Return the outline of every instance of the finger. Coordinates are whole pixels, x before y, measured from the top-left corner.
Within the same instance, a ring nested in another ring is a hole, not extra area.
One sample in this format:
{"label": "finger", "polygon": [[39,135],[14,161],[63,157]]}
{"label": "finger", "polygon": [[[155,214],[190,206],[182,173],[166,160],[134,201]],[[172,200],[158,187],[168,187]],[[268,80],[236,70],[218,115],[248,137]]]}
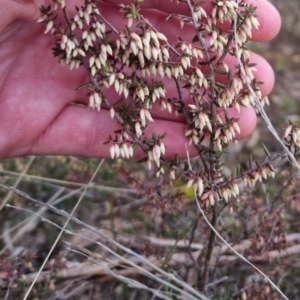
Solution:
{"label": "finger", "polygon": [[[149,11],[154,15],[148,19],[158,30],[166,28],[166,33],[170,30],[177,33],[179,35],[181,30],[178,19],[174,18],[174,23],[171,18],[167,23],[165,18],[170,14],[177,14],[190,15],[186,3],[179,3],[168,1],[154,0],[147,0],[142,3],[143,8],[140,13],[149,15]],[[281,24],[281,19],[279,14],[275,7],[267,0],[262,0],[258,1],[254,0],[250,0],[247,2],[257,7],[257,13],[260,26],[258,30],[254,28],[253,33],[252,40],[257,41],[268,41],[274,38],[279,32]],[[209,15],[212,10],[212,1],[206,0],[203,7]],[[122,3],[131,4],[132,0],[117,0],[113,2],[116,6]],[[192,25],[186,25],[184,30],[191,29],[194,37],[194,30]],[[107,3],[111,6],[111,0],[103,0]],[[122,21],[120,25],[123,26]],[[185,36],[187,34],[181,33]]]}
{"label": "finger", "polygon": [[[248,0],[247,3],[251,4],[255,7],[257,7],[256,13],[258,20],[259,24],[259,28],[252,28],[252,37],[249,39],[258,42],[264,42],[272,40],[279,32],[281,25],[281,19],[280,15],[278,11],[269,1],[265,0],[261,1],[253,0]],[[228,31],[230,30],[231,26],[230,22],[220,23],[218,27],[222,27],[223,30]]]}
{"label": "finger", "polygon": [[[259,82],[263,82],[264,83],[260,86],[263,97],[269,95],[272,90],[274,86],[275,81],[275,77],[274,72],[271,66],[264,58],[257,54],[253,52],[250,52],[250,56],[249,58],[250,62],[256,64],[255,69],[256,67],[257,71],[253,71],[253,74]],[[229,68],[233,70],[233,74],[236,69],[236,67],[234,66],[238,65],[238,61],[236,57],[228,55],[225,59],[225,62],[228,64]],[[226,83],[226,76],[217,76],[217,80],[220,80],[220,82]]]}
{"label": "finger", "polygon": [[[34,155],[77,155],[89,157],[102,157],[106,158],[110,157],[109,150],[110,146],[102,144],[108,139],[108,135],[121,128],[119,124],[114,120],[112,120],[107,110],[104,110],[99,113],[95,111],[87,110],[86,108],[74,106],[68,106],[55,120],[37,141],[27,154]],[[165,142],[167,150],[167,158],[172,158],[177,153],[182,156],[185,156],[185,144],[187,141],[184,135],[184,124],[169,121],[157,120],[152,124],[149,124],[147,131],[148,135],[150,133],[162,134],[166,132],[167,136]],[[137,150],[137,157],[141,157],[145,155]]]}
{"label": "finger", "polygon": [[[266,96],[270,93],[273,88],[275,79],[273,70],[269,64],[260,56],[252,52],[250,56],[250,61],[257,64],[257,71],[253,72],[258,82],[263,82],[263,85],[261,87],[262,97]],[[179,99],[179,94],[174,79],[169,79],[166,75],[163,80],[164,85],[166,92],[166,98],[173,99],[171,98]],[[177,117],[173,114],[169,114],[166,110],[162,111],[157,103],[153,108],[153,112],[152,113],[154,117],[163,119],[174,120],[180,120],[184,117]],[[105,95],[110,102],[113,103],[117,101],[120,97],[113,88],[105,90]],[[238,63],[237,58],[230,56],[225,60],[231,69],[235,70],[234,64],[235,65]],[[216,74],[216,81],[225,84],[227,83],[228,76],[224,75]],[[182,89],[183,98],[186,103],[191,103],[191,99],[189,94],[186,89]],[[128,104],[134,100],[129,96],[126,102]],[[159,81],[162,79],[158,75],[155,79]],[[88,100],[83,101],[87,104]],[[112,101],[113,98],[116,101]]]}
{"label": "finger", "polygon": [[[33,155],[77,155],[89,157],[103,157],[107,158],[110,156],[109,151],[110,146],[103,144],[107,137],[116,130],[120,129],[120,125],[116,121],[111,119],[108,111],[104,110],[99,113],[95,111],[86,110],[86,108],[74,106],[68,106],[55,120],[43,134],[36,141],[33,146],[28,152],[22,154]],[[188,142],[185,136],[185,125],[181,123],[163,120],[155,120],[155,122],[150,123],[146,131],[146,136],[152,135],[152,133],[161,134],[168,133],[164,141],[166,148],[166,154],[165,158],[172,159],[176,153],[182,157],[186,157],[186,145]],[[248,118],[248,120],[256,118],[250,110],[242,109],[240,115],[236,112],[232,112],[232,116],[239,116],[243,119]],[[253,123],[248,124],[240,123],[241,130],[248,134],[254,128]],[[195,156],[197,153],[193,146],[190,146],[189,149],[191,156]],[[134,157],[138,158],[145,156],[139,149]],[[241,134],[236,138],[243,138],[245,134]]]}
{"label": "finger", "polygon": [[260,42],[264,42],[272,40],[279,32],[281,25],[281,18],[279,13],[277,9],[268,1],[260,1],[252,0],[248,2],[258,7],[257,10],[258,20],[261,26],[257,29],[254,28],[252,33],[253,35],[252,40]]}
{"label": "finger", "polygon": [[[250,61],[257,64],[257,71],[253,72],[258,82],[264,82],[261,88],[262,93],[262,97],[267,96],[271,91],[274,85],[274,74],[272,69],[270,65],[261,57],[251,52]],[[183,122],[184,118],[182,115],[177,116],[173,113],[169,113],[165,110],[160,110],[159,100],[155,104],[151,113],[154,118],[162,119],[167,120],[171,120],[177,122]],[[166,92],[166,98],[172,99],[173,98],[178,99],[179,95],[178,91],[176,87],[174,79],[170,79],[165,77],[163,81]],[[116,92],[113,87],[104,90],[104,93],[109,102],[112,104],[118,101],[121,97]],[[186,89],[182,89],[183,98],[186,103],[191,103],[191,99],[189,94]],[[234,70],[234,65],[238,63],[234,57],[228,57],[227,62]],[[226,84],[227,82],[227,76],[221,75],[217,75],[217,81]],[[88,106],[88,98],[84,96],[83,97],[80,102]],[[125,101],[127,105],[133,101],[132,97],[130,95]],[[250,132],[252,132],[253,122],[256,123],[256,118],[253,117],[251,120]],[[249,131],[247,126],[245,126],[246,132],[241,131],[247,136]],[[156,80],[161,80],[161,78],[157,76]],[[243,122],[243,115],[239,117]]]}
{"label": "finger", "polygon": [[[269,95],[272,90],[274,86],[275,78],[274,72],[270,64],[262,57],[256,53],[250,52],[249,58],[250,62],[256,64],[256,71],[252,71],[258,82],[262,82],[264,83],[260,86],[263,97]],[[165,89],[166,89],[168,98],[174,98],[172,97],[178,98],[178,91],[177,91],[174,79],[169,79],[166,75],[163,80]],[[233,75],[237,70],[236,66],[238,65],[238,61],[236,57],[228,55],[225,59],[225,61],[228,66],[232,71]],[[226,84],[228,80],[228,76],[220,74],[215,74],[215,78],[216,82],[218,82]],[[203,72],[206,74],[210,74],[207,67],[201,67]],[[185,97],[188,97],[188,92],[184,93]],[[161,80],[161,77],[156,77],[156,80]]]}

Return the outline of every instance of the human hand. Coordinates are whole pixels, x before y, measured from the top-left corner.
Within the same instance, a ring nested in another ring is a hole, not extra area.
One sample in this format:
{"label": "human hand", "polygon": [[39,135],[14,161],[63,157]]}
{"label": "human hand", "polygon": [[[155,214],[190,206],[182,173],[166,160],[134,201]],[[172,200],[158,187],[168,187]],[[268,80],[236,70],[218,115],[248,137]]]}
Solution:
{"label": "human hand", "polygon": [[[70,71],[68,67],[59,65],[56,58],[53,58],[51,50],[54,37],[43,34],[45,25],[37,24],[35,20],[39,17],[38,7],[45,3],[41,0],[0,0],[0,76],[1,80],[0,87],[0,157],[11,157],[27,155],[80,155],[90,157],[109,157],[109,146],[103,144],[107,138],[108,134],[120,128],[117,122],[110,117],[108,110],[102,109],[100,113],[71,103],[86,103],[85,94],[74,89],[86,81],[86,74],[83,68]],[[142,12],[156,28],[165,34],[171,42],[176,40],[179,35],[191,40],[194,35],[194,28],[186,24],[182,31],[175,20],[165,21],[167,15],[171,13],[185,13],[185,4],[171,5],[169,1],[153,0],[145,0]],[[147,132],[167,133],[165,143],[167,150],[167,157],[174,157],[175,152],[182,156],[186,155],[185,145],[186,141],[183,129],[183,120],[161,110],[156,110],[151,114],[156,120],[147,127]],[[259,16],[260,28],[253,31],[253,40],[261,42],[270,40],[276,35],[280,27],[280,18],[278,13],[270,3],[264,0],[258,1],[251,0],[258,7],[257,12]],[[262,92],[266,96],[272,89],[274,82],[273,70],[263,58],[251,52],[251,62],[256,62],[258,70],[255,74],[259,81],[263,81]],[[234,109],[230,109],[230,115],[240,119],[239,124],[241,131],[237,138],[244,138],[252,132],[256,123],[256,117],[253,109],[241,107],[241,112],[237,113]],[[111,1],[107,0],[100,2],[100,9],[107,19],[121,28],[124,24],[119,12],[118,3],[130,3],[131,0],[119,0]],[[80,5],[80,0],[71,0],[66,3],[70,8],[76,3]],[[230,66],[236,63],[231,56],[227,61]],[[208,3],[205,8],[210,9]]]}

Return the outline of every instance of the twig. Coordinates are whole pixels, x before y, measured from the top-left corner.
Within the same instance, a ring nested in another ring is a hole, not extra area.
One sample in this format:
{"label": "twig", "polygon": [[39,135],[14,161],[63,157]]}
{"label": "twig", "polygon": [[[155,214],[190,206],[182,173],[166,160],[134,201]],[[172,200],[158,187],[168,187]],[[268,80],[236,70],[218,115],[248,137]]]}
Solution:
{"label": "twig", "polygon": [[[197,192],[194,187],[194,190],[195,200],[198,208],[204,219],[210,228],[214,231],[216,236],[232,251],[235,255],[244,261],[261,274],[284,299],[289,300],[284,294],[270,278],[262,271],[254,265],[247,259],[242,255],[235,250],[219,233],[212,224],[211,224],[202,208],[197,200]],[[189,154],[187,147],[186,148],[188,160],[190,161]],[[191,168],[190,162],[189,162],[189,165]]]}
{"label": "twig", "polygon": [[[206,251],[206,255],[204,261],[203,272],[202,270],[199,286],[200,291],[205,291],[206,285],[207,285],[208,275],[210,267],[210,262],[212,255],[214,247],[214,243],[216,235],[215,231],[212,228],[210,233],[208,245]],[[217,214],[217,209],[216,204],[213,208],[212,213],[212,217],[211,224],[214,228],[215,227],[217,222],[218,217]]]}

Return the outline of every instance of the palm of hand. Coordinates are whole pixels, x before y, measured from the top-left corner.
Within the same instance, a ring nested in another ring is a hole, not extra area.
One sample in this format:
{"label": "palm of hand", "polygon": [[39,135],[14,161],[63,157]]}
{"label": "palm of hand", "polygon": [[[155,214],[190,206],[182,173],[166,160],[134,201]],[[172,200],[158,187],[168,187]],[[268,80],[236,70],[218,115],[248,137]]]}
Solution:
{"label": "palm of hand", "polygon": [[79,85],[83,76],[81,71],[72,72],[57,63],[56,59],[52,57],[50,49],[52,41],[51,37],[43,35],[43,26],[38,26],[34,23],[24,23],[18,22],[8,29],[14,32],[1,46],[0,60],[6,63],[0,65],[0,71],[2,79],[0,94],[1,100],[0,119],[1,137],[2,155],[9,156],[22,155],[35,152],[35,147],[39,148],[39,143],[44,143],[43,139],[50,135],[54,134],[56,124],[66,111],[68,103],[74,100],[76,96],[75,87]]}

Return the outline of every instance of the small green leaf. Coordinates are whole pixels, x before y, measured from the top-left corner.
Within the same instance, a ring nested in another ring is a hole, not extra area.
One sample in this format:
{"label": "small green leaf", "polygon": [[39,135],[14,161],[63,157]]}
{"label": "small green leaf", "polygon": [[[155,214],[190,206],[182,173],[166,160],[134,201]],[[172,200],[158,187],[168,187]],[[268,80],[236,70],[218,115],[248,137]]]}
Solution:
{"label": "small green leaf", "polygon": [[74,90],[81,90],[86,88],[86,86],[87,88],[90,83],[90,82],[91,81],[87,82],[81,85]]}
{"label": "small green leaf", "polygon": [[265,145],[263,143],[262,145],[264,149],[264,151],[268,158],[271,159],[271,155],[269,151]]}

